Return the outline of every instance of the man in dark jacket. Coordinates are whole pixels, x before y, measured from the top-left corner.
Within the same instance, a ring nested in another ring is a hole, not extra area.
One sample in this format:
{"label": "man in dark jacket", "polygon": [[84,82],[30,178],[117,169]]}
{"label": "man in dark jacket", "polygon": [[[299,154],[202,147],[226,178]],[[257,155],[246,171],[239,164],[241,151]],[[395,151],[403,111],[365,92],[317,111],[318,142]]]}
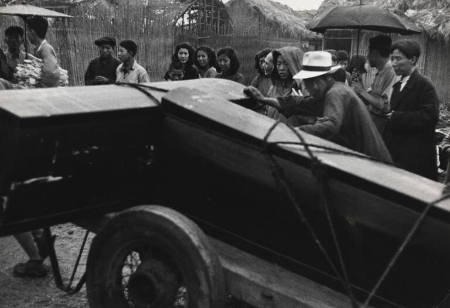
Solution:
{"label": "man in dark jacket", "polygon": [[387,114],[388,119],[384,133],[384,139],[395,163],[400,167],[428,178],[437,180],[436,148],[434,134],[439,115],[439,100],[435,89],[430,80],[419,73],[416,67],[417,61],[420,55],[420,45],[414,40],[403,40],[395,42],[392,46],[391,62],[396,74],[401,76],[401,80],[394,84],[390,101],[391,112]]}
{"label": "man in dark jacket", "polygon": [[113,56],[114,50],[116,43],[115,39],[110,37],[103,37],[95,41],[95,45],[99,47],[99,57],[91,61],[85,74],[85,84],[90,85],[111,84],[116,81],[116,70],[121,62]]}

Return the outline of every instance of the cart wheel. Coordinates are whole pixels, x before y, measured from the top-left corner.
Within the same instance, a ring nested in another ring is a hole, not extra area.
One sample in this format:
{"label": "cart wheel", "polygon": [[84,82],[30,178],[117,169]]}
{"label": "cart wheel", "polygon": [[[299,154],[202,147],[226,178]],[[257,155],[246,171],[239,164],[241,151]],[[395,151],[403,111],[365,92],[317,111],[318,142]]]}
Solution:
{"label": "cart wheel", "polygon": [[94,239],[89,254],[87,264],[87,294],[90,306],[95,308],[118,307],[161,307],[165,308],[174,307],[205,308],[210,307],[223,307],[225,300],[225,289],[222,268],[218,257],[205,235],[194,222],[174,210],[158,206],[138,206],[121,213],[108,222]]}

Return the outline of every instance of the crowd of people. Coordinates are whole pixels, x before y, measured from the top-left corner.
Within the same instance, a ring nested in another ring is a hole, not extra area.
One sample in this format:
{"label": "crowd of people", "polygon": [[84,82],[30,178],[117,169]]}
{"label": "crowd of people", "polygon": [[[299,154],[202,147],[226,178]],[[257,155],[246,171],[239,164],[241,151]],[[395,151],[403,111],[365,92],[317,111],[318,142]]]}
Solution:
{"label": "crowd of people", "polygon": [[[416,66],[421,53],[419,43],[410,39],[402,39],[393,43],[388,35],[379,35],[370,39],[367,57],[360,55],[349,56],[347,52],[333,50],[304,52],[298,47],[284,47],[276,49],[265,48],[255,55],[255,75],[248,86],[245,77],[239,72],[240,64],[235,49],[228,47],[215,51],[206,45],[195,49],[188,43],[182,43],[176,46],[169,66],[163,78],[170,81],[203,78],[219,78],[231,80],[246,85],[245,92],[248,96],[258,102],[256,111],[268,117],[282,121],[299,129],[386,162],[391,162],[400,167],[433,180],[437,179],[436,147],[434,133],[439,117],[439,101],[435,88],[429,79],[421,75]],[[6,53],[0,50],[0,89],[14,87],[16,68],[28,58],[36,57],[42,61],[42,86],[49,87],[56,86],[59,78],[58,61],[54,50],[45,39],[48,23],[43,17],[34,17],[27,20],[30,41],[36,48],[33,54],[27,55],[23,50],[23,29],[15,25],[5,30]],[[104,36],[94,42],[100,55],[89,63],[85,76],[85,85],[123,83],[142,83],[150,81],[149,74],[135,59],[139,47],[133,40],[123,40],[118,45],[117,59],[115,55],[116,39]],[[31,258],[29,262],[19,264],[14,270],[16,274],[24,276],[39,276],[45,274],[41,264],[42,260],[38,247],[31,241],[40,242],[32,233],[16,236]],[[373,79],[369,72],[374,69],[376,73]]]}
{"label": "crowd of people", "polygon": [[[188,43],[182,43],[177,45],[171,58],[171,62],[163,78],[168,81],[185,80],[203,78],[219,78],[232,80],[240,83],[245,84],[245,77],[239,72],[240,64],[238,57],[234,49],[228,47],[220,49],[217,53],[208,46],[202,46],[195,49]],[[116,39],[109,37],[104,37],[95,41],[95,45],[99,47],[99,56],[89,63],[85,76],[85,85],[109,84],[118,82],[139,83],[150,81],[149,75],[145,69],[136,62],[135,58],[138,48],[136,42],[129,40],[124,40],[119,43],[118,54],[118,60],[114,56],[114,50],[116,46]]]}
{"label": "crowd of people", "polygon": [[[390,36],[379,35],[370,39],[368,56],[357,55],[350,57],[345,50],[314,51],[305,53],[298,47],[285,47],[274,49],[265,48],[255,55],[255,74],[246,92],[260,103],[257,111],[269,117],[283,121],[300,129],[387,162],[392,162],[402,168],[432,179],[437,179],[434,130],[439,116],[439,101],[434,87],[428,79],[420,75],[416,67],[420,52],[420,45],[412,40],[401,40],[392,44]],[[171,63],[164,77],[165,80],[183,80],[201,78],[224,78],[244,84],[246,79],[239,71],[240,64],[235,49],[228,47],[215,51],[205,45],[195,49],[187,42],[177,45],[171,59]],[[119,42],[118,60],[113,57],[115,39],[105,37],[94,42],[100,49],[100,56],[91,62],[85,76],[85,84],[98,84],[120,82],[138,83],[149,81],[147,71],[134,60],[138,46],[130,40]],[[369,73],[376,69],[375,77]]]}
{"label": "crowd of people", "polygon": [[[437,180],[437,172],[435,130],[439,117],[439,101],[436,90],[430,80],[420,74],[416,66],[421,53],[420,46],[415,40],[403,39],[392,43],[390,36],[379,35],[370,39],[367,58],[360,55],[349,58],[345,51],[313,51],[303,54],[302,62],[298,60],[302,52],[292,47],[281,48],[271,52],[275,64],[271,76],[271,84],[267,92],[267,84],[260,83],[261,77],[256,77],[258,82],[246,89],[248,94],[266,107],[266,115],[285,121],[303,131],[332,141],[385,162],[392,162],[399,167],[433,180]],[[376,68],[376,74],[371,81],[367,77],[369,68]]]}

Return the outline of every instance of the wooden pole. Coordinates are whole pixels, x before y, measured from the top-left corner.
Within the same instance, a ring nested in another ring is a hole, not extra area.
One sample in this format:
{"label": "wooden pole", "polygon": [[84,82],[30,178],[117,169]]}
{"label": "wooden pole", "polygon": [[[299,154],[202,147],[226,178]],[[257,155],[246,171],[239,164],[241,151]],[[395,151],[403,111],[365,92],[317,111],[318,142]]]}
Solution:
{"label": "wooden pole", "polygon": [[24,41],[25,55],[25,59],[28,59],[28,47],[27,30],[27,25],[26,18],[28,17],[24,16],[21,16],[24,22]]}
{"label": "wooden pole", "polygon": [[357,55],[359,55],[359,51],[360,39],[360,35],[361,29],[358,29],[357,32]]}

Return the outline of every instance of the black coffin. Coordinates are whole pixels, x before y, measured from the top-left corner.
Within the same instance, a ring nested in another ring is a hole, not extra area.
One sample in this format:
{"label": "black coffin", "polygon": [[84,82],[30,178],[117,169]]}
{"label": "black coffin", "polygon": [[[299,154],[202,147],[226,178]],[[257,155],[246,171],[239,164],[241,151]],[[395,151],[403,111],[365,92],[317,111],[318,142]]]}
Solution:
{"label": "black coffin", "polygon": [[97,208],[107,206],[109,211],[137,202],[144,192],[148,194],[149,186],[144,185],[146,176],[150,173],[153,157],[153,147],[161,118],[161,114],[158,104],[136,89],[116,86],[89,87],[7,91],[2,91],[0,101],[0,194],[2,198],[2,206],[0,214],[0,233],[7,234],[13,231],[8,227],[23,222],[28,230],[32,225],[65,221],[86,215]]}

